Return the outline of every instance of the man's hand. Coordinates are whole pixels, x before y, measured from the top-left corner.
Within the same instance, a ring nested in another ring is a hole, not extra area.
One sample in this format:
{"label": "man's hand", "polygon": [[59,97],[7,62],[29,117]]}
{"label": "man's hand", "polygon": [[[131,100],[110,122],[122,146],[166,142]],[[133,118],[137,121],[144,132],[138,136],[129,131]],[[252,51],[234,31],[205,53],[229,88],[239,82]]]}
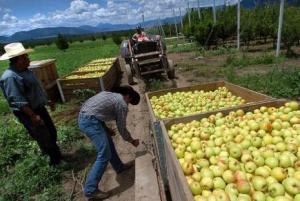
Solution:
{"label": "man's hand", "polygon": [[107,127],[106,130],[107,128],[107,133],[111,136],[115,136],[116,134],[114,130],[110,128]]}
{"label": "man's hand", "polygon": [[50,100],[48,102],[49,108],[50,106],[51,111],[55,111],[56,109],[55,103]]}
{"label": "man's hand", "polygon": [[137,147],[139,144],[139,139],[135,139],[130,143],[134,146]]}
{"label": "man's hand", "polygon": [[39,125],[43,123],[43,122],[39,115],[34,114],[33,116],[32,114],[31,118],[30,116],[32,124],[36,126],[37,125]]}

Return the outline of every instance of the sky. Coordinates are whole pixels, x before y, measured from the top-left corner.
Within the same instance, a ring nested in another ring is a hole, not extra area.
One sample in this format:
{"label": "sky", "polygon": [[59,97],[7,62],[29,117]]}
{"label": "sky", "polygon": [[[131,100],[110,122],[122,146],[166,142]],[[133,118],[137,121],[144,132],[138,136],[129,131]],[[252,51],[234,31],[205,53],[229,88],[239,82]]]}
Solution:
{"label": "sky", "polygon": [[[31,30],[36,28],[53,27],[63,26],[70,27],[76,27],[84,25],[88,25],[95,26],[100,23],[123,24],[125,23],[132,24],[138,23],[142,21],[142,14],[144,14],[145,21],[149,20],[174,16],[174,14],[179,17],[179,8],[181,8],[181,13],[184,14],[189,3],[191,7],[196,7],[198,4],[198,0],[97,0],[16,0],[0,0],[0,35],[10,35],[16,32]],[[200,7],[205,7],[213,4],[213,0],[199,0]],[[220,5],[230,1],[233,2],[237,0],[215,0],[216,5]]]}

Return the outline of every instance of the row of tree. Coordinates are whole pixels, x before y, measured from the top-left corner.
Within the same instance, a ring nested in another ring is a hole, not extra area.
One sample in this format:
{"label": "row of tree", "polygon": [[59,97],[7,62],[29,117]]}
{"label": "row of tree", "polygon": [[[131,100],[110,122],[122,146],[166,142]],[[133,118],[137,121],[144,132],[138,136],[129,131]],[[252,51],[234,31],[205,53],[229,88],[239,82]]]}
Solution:
{"label": "row of tree", "polygon": [[[232,6],[226,7],[217,11],[217,20],[214,24],[213,18],[212,9],[201,9],[201,19],[199,19],[198,12],[195,10],[190,12],[191,26],[187,14],[184,18],[184,26],[183,31],[186,36],[193,36],[198,43],[209,48],[212,45],[217,45],[221,42],[224,42],[229,39],[235,39],[237,34],[237,10],[236,6]],[[279,11],[279,5],[272,4],[253,8],[255,9],[241,9],[241,28],[240,32],[243,43],[248,46],[251,41],[259,39],[266,43],[268,39],[273,39],[274,43],[277,38],[278,21]],[[300,36],[300,8],[298,7],[287,6],[285,9],[283,30],[282,35],[282,41],[289,52],[291,48],[297,41],[299,44]]]}

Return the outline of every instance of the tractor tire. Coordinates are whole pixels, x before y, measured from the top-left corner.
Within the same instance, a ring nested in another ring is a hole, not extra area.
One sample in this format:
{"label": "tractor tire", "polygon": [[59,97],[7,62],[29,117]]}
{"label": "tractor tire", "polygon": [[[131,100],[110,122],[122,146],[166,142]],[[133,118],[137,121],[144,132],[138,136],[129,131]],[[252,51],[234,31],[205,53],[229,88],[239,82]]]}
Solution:
{"label": "tractor tire", "polygon": [[134,83],[134,81],[131,68],[129,64],[125,64],[125,68],[128,80],[129,85],[133,85]]}
{"label": "tractor tire", "polygon": [[168,62],[167,75],[169,79],[174,79],[175,77],[175,70],[173,61],[168,59]]}

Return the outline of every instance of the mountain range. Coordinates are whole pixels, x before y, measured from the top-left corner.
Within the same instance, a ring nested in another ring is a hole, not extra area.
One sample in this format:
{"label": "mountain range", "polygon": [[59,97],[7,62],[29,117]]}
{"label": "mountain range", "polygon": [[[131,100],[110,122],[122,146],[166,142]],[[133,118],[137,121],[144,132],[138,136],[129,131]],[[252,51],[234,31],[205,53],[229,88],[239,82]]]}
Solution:
{"label": "mountain range", "polygon": [[[150,20],[143,23],[131,24],[117,24],[101,23],[96,26],[90,26],[86,25],[78,27],[54,27],[40,28],[27,31],[23,31],[17,32],[10,36],[0,36],[0,43],[6,43],[18,41],[22,41],[35,39],[39,39],[56,37],[58,33],[65,35],[80,35],[107,32],[134,29],[137,25],[141,24],[145,27],[149,27],[154,26],[158,24],[158,20]],[[242,7],[251,8],[262,5],[266,3],[275,3],[279,0],[241,0]],[[161,24],[179,22],[180,17],[169,17],[161,20]],[[300,6],[300,0],[287,0],[287,4],[296,5]]]}
{"label": "mountain range", "polygon": [[[97,33],[117,31],[133,29],[139,25],[141,25],[144,27],[149,27],[157,25],[159,23],[158,20],[150,20],[143,23],[133,24],[117,24],[101,23],[96,26],[90,26],[86,25],[78,27],[54,27],[40,28],[27,31],[23,31],[17,32],[10,36],[0,36],[0,43],[6,43],[19,41],[23,41],[35,39],[39,39],[56,37],[59,33],[65,35],[80,35]],[[160,21],[161,24],[179,22],[180,17],[170,17],[164,19]]]}

